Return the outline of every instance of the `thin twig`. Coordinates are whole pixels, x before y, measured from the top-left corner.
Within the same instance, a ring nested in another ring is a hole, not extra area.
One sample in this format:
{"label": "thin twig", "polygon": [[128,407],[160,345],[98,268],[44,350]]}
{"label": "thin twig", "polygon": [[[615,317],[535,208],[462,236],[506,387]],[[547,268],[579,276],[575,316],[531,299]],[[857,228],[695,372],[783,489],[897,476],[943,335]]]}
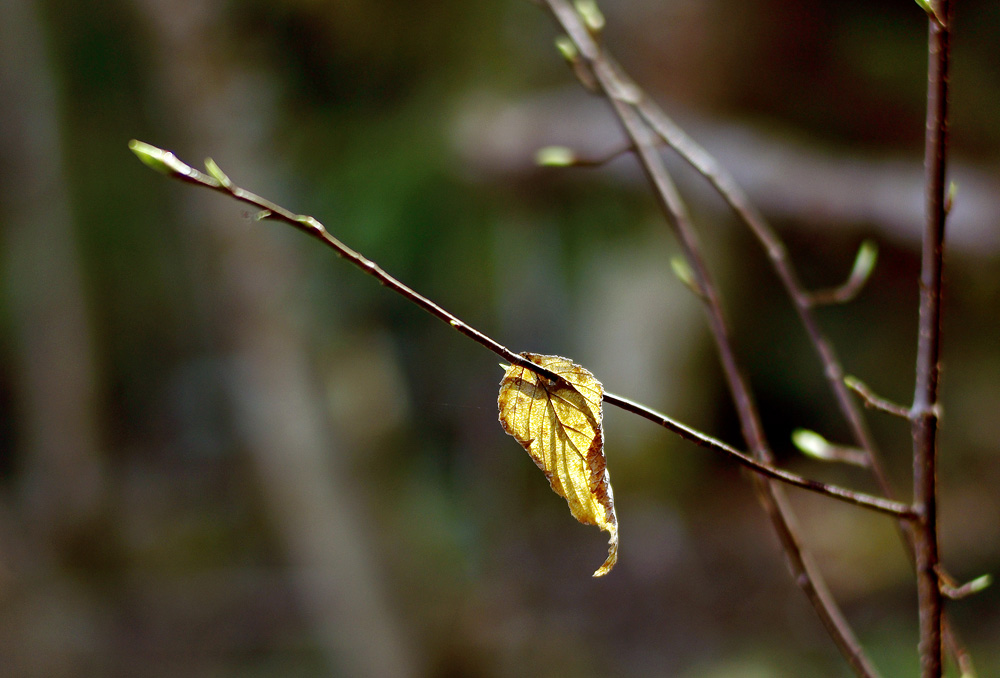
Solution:
{"label": "thin twig", "polygon": [[992,584],[992,576],[988,574],[978,577],[963,584],[960,584],[939,566],[937,570],[943,595],[952,600],[956,600],[971,596],[980,592]]}
{"label": "thin twig", "polygon": [[[342,257],[392,290],[506,360],[557,382],[565,381],[562,376],[517,354],[388,274],[379,266],[336,238],[315,218],[295,213],[269,200],[234,184],[210,158],[206,162],[210,175],[188,166],[171,154],[141,142],[129,144],[140,158],[176,179],[223,193],[260,209],[257,218],[281,221],[319,240]],[[699,432],[647,407],[622,397],[606,392],[605,401],[656,423],[700,445],[729,455],[737,462],[763,475],[861,507],[902,519],[911,519],[915,517],[908,505],[808,479],[758,461],[711,437]],[[160,157],[158,164],[149,157],[158,153]]]}
{"label": "thin twig", "polygon": [[842,463],[863,467],[867,467],[870,463],[870,459],[864,451],[852,446],[845,446],[832,443],[821,435],[808,429],[798,428],[792,432],[792,443],[804,454],[812,458],[827,462]]}
{"label": "thin twig", "polygon": [[[643,105],[649,101],[640,89],[624,75],[598,43],[575,9],[565,0],[547,0],[546,4],[560,25],[575,45],[578,59],[590,68],[635,149],[641,165],[674,231],[693,276],[693,281],[705,306],[708,321],[739,418],[744,439],[757,459],[769,464],[774,458],[767,444],[753,399],[737,361],[717,290],[707,269],[684,206],[659,156],[652,131],[658,132],[643,114]],[[785,495],[779,488],[754,476],[758,495],[781,540],[795,577],[838,647],[858,676],[871,677],[877,673],[826,586],[820,573],[805,550],[796,528],[793,513]]]}
{"label": "thin twig", "polygon": [[908,420],[910,419],[911,413],[909,409],[903,406],[876,395],[864,382],[848,374],[844,380],[847,387],[858,395],[862,400],[866,407],[884,412]]}
{"label": "thin twig", "polygon": [[536,164],[543,167],[555,167],[564,168],[568,167],[589,168],[601,167],[634,150],[631,146],[625,146],[607,153],[601,156],[580,156],[573,149],[563,146],[547,146],[538,150],[535,156]]}
{"label": "thin twig", "polygon": [[848,503],[873,510],[899,518],[908,520],[916,518],[912,508],[907,504],[858,493],[804,478],[761,462],[741,452],[721,441],[689,427],[661,413],[622,397],[606,392],[604,398],[605,402],[638,415],[675,433],[686,440],[707,448],[723,452],[745,467],[765,476],[798,487],[843,500]]}
{"label": "thin twig", "polygon": [[858,295],[870,278],[875,263],[877,247],[873,241],[865,240],[858,251],[852,270],[847,280],[837,287],[807,292],[805,297],[809,300],[809,305],[815,307],[825,305],[842,304],[850,302]]}
{"label": "thin twig", "polygon": [[937,463],[938,395],[940,370],[941,306],[946,208],[946,167],[948,144],[948,95],[951,15],[950,0],[932,0],[933,15],[929,20],[927,109],[925,147],[925,178],[926,222],[923,240],[920,285],[920,307],[915,386],[912,413],[914,502],[920,513],[920,520],[914,523],[919,611],[921,674],[923,678],[939,678],[943,672],[942,649],[943,598],[937,570],[939,565],[937,510]]}
{"label": "thin twig", "polygon": [[237,200],[254,206],[261,210],[255,217],[259,220],[268,219],[282,221],[333,249],[337,254],[397,293],[509,362],[527,368],[548,379],[558,382],[564,381],[561,376],[542,366],[537,365],[472,327],[434,302],[413,290],[388,274],[375,263],[343,243],[326,230],[322,223],[310,216],[297,214],[265,198],[233,184],[210,158],[206,163],[213,175],[204,173],[180,161],[173,154],[144,143],[133,140],[129,146],[147,164],[175,179],[214,190],[229,195]]}

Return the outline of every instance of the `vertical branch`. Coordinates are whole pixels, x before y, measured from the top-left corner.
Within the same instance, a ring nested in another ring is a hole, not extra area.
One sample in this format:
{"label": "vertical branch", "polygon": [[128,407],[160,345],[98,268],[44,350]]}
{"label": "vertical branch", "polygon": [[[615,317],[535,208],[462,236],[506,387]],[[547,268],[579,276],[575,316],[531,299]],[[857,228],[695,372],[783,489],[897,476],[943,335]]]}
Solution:
{"label": "vertical branch", "polygon": [[945,197],[948,118],[948,84],[950,53],[950,0],[936,0],[929,18],[927,117],[925,142],[926,220],[922,251],[919,326],[915,392],[912,412],[914,501],[920,517],[915,524],[915,540],[919,610],[921,674],[923,678],[937,678],[942,675],[942,629],[943,600],[937,574],[939,559],[937,525],[937,465],[938,393],[940,369],[941,306],[944,237],[947,212]]}
{"label": "vertical branch", "polygon": [[[637,104],[637,109],[649,125],[665,143],[708,180],[760,242],[794,305],[801,321],[821,361],[827,381],[859,447],[867,453],[871,470],[883,495],[891,500],[895,494],[876,445],[855,399],[851,397],[844,381],[844,372],[833,346],[820,328],[810,296],[803,287],[783,243],[732,177],[709,153],[690,137],[651,100],[643,99]],[[971,659],[945,614],[942,623],[943,638],[965,675],[974,675]],[[910,522],[900,520],[898,527],[908,554],[915,564],[915,538]],[[939,12],[931,17],[932,25],[940,27]],[[944,187],[942,170],[939,187]],[[937,198],[940,207],[942,203],[940,191]]]}

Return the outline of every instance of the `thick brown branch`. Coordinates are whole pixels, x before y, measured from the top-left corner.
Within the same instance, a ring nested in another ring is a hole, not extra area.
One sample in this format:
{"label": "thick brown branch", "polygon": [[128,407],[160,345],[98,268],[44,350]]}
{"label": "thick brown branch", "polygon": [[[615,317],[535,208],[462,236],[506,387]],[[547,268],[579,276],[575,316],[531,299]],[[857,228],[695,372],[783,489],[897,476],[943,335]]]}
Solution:
{"label": "thick brown branch", "polygon": [[857,394],[863,401],[866,407],[879,410],[886,413],[908,420],[910,419],[910,410],[877,395],[863,382],[853,376],[847,375],[844,380],[846,386]]}
{"label": "thick brown branch", "polygon": [[927,112],[925,145],[926,219],[922,250],[919,324],[915,390],[912,411],[914,500],[921,518],[914,524],[919,611],[921,672],[922,678],[939,678],[943,672],[942,649],[943,598],[938,575],[939,558],[937,514],[937,455],[938,399],[940,368],[941,307],[946,206],[946,168],[948,137],[948,89],[950,54],[950,0],[932,0],[933,16],[929,20]]}

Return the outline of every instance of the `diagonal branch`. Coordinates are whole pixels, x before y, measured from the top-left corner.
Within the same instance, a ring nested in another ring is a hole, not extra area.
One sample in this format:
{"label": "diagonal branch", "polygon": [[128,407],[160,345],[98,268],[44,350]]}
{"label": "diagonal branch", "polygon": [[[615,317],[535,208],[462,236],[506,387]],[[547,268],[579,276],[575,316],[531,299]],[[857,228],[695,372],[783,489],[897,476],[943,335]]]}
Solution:
{"label": "diagonal branch", "polygon": [[846,386],[857,394],[862,400],[866,407],[871,408],[908,420],[910,419],[910,410],[875,394],[865,383],[855,377],[848,375],[844,380]]}
{"label": "diagonal branch", "polygon": [[[143,162],[173,178],[217,191],[262,210],[256,218],[282,221],[317,239],[358,268],[408,300],[511,363],[528,369],[553,382],[565,382],[565,377],[514,352],[391,276],[375,263],[338,240],[315,218],[295,213],[269,200],[236,185],[209,159],[206,164],[210,174],[206,174],[187,165],[170,153],[139,141],[132,141],[129,146]],[[759,461],[713,438],[688,427],[642,405],[613,394],[605,393],[604,401],[654,422],[700,445],[726,454],[742,465],[768,477],[858,506],[903,519],[916,518],[908,505],[808,479]]]}
{"label": "diagonal branch", "polygon": [[813,296],[805,290],[783,243],[735,180],[709,153],[682,130],[653,102],[644,98],[638,107],[643,117],[664,141],[703,176],[707,179],[738,216],[749,228],[765,251],[794,306],[801,322],[821,362],[824,375],[857,444],[871,457],[870,466],[881,491],[890,498],[895,494],[863,415],[844,383],[844,371],[837,353],[821,328],[814,312],[815,302]]}
{"label": "diagonal branch", "polygon": [[605,392],[604,402],[635,414],[666,428],[689,441],[704,447],[723,452],[745,467],[762,475],[798,487],[843,500],[848,503],[873,510],[905,520],[913,520],[916,516],[909,505],[894,501],[866,495],[804,478],[761,462],[735,449],[723,442],[689,427],[663,414],[620,396]]}
{"label": "diagonal branch", "polygon": [[[692,280],[705,306],[709,324],[739,417],[744,438],[756,458],[770,463],[773,456],[767,444],[753,399],[737,361],[719,296],[706,266],[684,205],[680,199],[658,153],[652,132],[657,130],[642,116],[643,104],[647,100],[641,90],[625,76],[597,42],[593,27],[588,27],[578,11],[565,0],[546,0],[546,4],[577,49],[575,57],[587,66],[608,100],[637,153],[642,167],[679,241],[686,260],[692,271]],[[758,495],[782,542],[795,578],[801,586],[833,639],[858,676],[876,676],[877,672],[829,592],[821,575],[805,550],[797,531],[795,519],[784,493],[779,487],[755,477]],[[770,243],[769,251],[780,249],[780,243]]]}

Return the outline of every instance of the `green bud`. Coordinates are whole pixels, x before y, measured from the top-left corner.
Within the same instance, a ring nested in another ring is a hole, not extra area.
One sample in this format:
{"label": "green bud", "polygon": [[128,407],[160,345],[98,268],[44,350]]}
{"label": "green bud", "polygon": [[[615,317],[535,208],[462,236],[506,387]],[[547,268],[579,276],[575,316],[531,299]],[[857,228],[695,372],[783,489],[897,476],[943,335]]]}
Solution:
{"label": "green bud", "polygon": [[697,287],[695,283],[694,273],[687,261],[682,256],[676,255],[670,258],[670,266],[675,276],[691,290],[697,291]]}
{"label": "green bud", "polygon": [[575,8],[589,31],[593,34],[599,33],[605,27],[605,18],[594,0],[577,0],[575,3]]}
{"label": "green bud", "polygon": [[576,157],[572,149],[561,146],[548,146],[540,149],[536,152],[535,160],[539,166],[558,167],[564,167],[573,165],[576,161]]}
{"label": "green bud", "polygon": [[792,436],[792,442],[799,450],[808,456],[825,460],[830,458],[830,450],[832,446],[824,437],[817,433],[807,429],[800,428],[793,431]]}
{"label": "green bud", "polygon": [[872,240],[864,240],[859,248],[852,270],[850,277],[853,280],[864,281],[868,279],[873,271],[877,258],[878,248],[876,243]]}
{"label": "green bud", "polygon": [[955,199],[957,195],[958,187],[954,181],[950,181],[949,184],[948,190],[946,195],[944,208],[946,214],[950,213],[954,205]]}
{"label": "green bud", "polygon": [[228,177],[215,162],[211,157],[205,159],[206,172],[219,182],[219,184],[225,188],[230,189],[233,185],[232,181]]}
{"label": "green bud", "polygon": [[568,36],[562,35],[555,38],[555,45],[564,58],[571,63],[575,63],[579,57],[579,53],[576,46]]}
{"label": "green bud", "polygon": [[134,139],[129,142],[129,149],[145,164],[155,170],[168,176],[176,174],[187,176],[191,175],[194,170],[181,161],[172,153],[143,142]]}
{"label": "green bud", "polygon": [[989,574],[985,574],[968,583],[968,587],[970,594],[979,592],[988,587],[992,584],[992,576]]}

